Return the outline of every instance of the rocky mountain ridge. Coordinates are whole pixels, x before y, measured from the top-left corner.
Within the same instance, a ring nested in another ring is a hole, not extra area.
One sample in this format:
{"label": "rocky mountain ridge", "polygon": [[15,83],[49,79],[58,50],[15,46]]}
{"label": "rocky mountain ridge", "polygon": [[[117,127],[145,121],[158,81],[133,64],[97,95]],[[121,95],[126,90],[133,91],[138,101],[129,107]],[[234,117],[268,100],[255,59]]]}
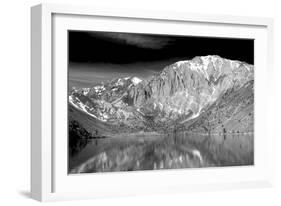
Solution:
{"label": "rocky mountain ridge", "polygon": [[[116,79],[96,86],[92,88],[74,89],[69,93],[69,103],[86,114],[100,121],[123,127],[140,130],[148,129],[153,130],[157,128],[173,126],[173,124],[186,124],[192,128],[190,123],[204,115],[206,120],[213,114],[205,115],[209,111],[215,111],[219,110],[222,114],[227,111],[232,111],[243,116],[240,112],[253,105],[253,94],[254,66],[243,62],[225,59],[218,56],[213,56],[196,57],[190,60],[182,61],[177,62],[166,67],[160,72],[152,77],[148,80],[142,80],[136,77],[128,77]],[[235,102],[235,93],[239,96],[240,102]],[[241,104],[246,97],[251,100]],[[229,101],[227,105],[224,104]]]}

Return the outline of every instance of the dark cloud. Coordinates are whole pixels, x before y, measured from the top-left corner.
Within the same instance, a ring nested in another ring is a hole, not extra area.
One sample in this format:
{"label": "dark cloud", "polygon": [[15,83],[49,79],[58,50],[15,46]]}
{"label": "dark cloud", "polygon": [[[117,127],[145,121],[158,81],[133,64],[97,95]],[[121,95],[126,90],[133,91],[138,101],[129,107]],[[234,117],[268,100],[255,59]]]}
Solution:
{"label": "dark cloud", "polygon": [[97,33],[90,33],[91,36],[96,37],[103,38],[101,39],[106,39],[113,42],[123,44],[135,46],[140,48],[153,49],[161,49],[169,45],[173,42],[173,38],[165,37],[161,37],[161,38],[150,35],[139,34],[127,33],[106,32],[101,33],[95,32]]}

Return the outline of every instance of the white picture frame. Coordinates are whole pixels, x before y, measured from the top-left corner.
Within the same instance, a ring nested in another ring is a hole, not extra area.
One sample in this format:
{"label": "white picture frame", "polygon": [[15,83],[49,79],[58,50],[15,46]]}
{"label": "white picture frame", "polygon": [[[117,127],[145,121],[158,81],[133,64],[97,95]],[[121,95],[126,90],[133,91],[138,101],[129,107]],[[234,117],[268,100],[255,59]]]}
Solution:
{"label": "white picture frame", "polygon": [[[32,96],[31,103],[32,112],[31,117],[31,197],[37,200],[44,201],[63,200],[145,194],[158,193],[166,193],[210,190],[215,189],[229,189],[273,186],[273,135],[270,131],[270,123],[266,109],[271,107],[270,98],[264,98],[270,96],[271,80],[273,76],[273,20],[269,18],[228,16],[224,15],[210,15],[170,12],[161,12],[147,11],[107,8],[97,8],[78,6],[47,4],[41,4],[31,8],[31,70],[32,76],[31,92]],[[129,31],[133,30],[134,32],[149,30],[155,23],[166,24],[175,28],[172,33],[190,32],[181,28],[194,25],[194,31],[207,36],[240,37],[252,38],[256,39],[255,50],[255,97],[255,165],[250,167],[234,167],[157,171],[134,172],[126,173],[78,175],[69,177],[63,165],[66,158],[65,131],[59,127],[66,119],[64,105],[67,101],[65,90],[67,81],[65,73],[67,58],[66,52],[67,46],[65,33],[68,29],[87,30],[105,25],[112,30]],[[62,134],[65,138],[56,138]],[[131,26],[137,22],[139,26]],[[96,19],[102,20],[100,24]],[[116,20],[120,25],[116,26]]]}

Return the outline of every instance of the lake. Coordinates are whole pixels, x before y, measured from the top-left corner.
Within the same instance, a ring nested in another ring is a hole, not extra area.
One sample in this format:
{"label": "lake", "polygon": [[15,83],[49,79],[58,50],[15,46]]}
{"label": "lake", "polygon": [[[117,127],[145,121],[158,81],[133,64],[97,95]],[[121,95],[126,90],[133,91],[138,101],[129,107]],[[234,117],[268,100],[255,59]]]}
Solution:
{"label": "lake", "polygon": [[80,140],[79,145],[82,145],[76,154],[70,155],[68,165],[70,174],[83,173],[103,172],[149,170],[164,169],[195,168],[250,165],[254,165],[254,136],[252,133],[246,134],[232,134],[218,135],[194,134],[187,132],[180,132],[168,134],[125,134],[102,139]]}

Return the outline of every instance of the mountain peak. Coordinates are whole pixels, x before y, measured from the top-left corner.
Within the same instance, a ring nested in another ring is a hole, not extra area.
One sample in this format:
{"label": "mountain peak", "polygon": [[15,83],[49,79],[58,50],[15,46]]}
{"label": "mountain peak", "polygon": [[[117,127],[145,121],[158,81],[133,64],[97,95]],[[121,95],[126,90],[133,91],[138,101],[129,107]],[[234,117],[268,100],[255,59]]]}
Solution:
{"label": "mountain peak", "polygon": [[172,71],[179,72],[180,74],[184,72],[187,70],[191,72],[196,72],[205,77],[208,81],[214,77],[214,76],[218,77],[225,74],[231,73],[235,73],[235,70],[242,70],[239,72],[253,73],[253,65],[247,64],[247,63],[236,60],[232,60],[223,58],[217,55],[209,55],[205,56],[197,56],[189,60],[184,60],[176,62],[164,68],[160,75],[163,78],[165,78],[166,74]]}
{"label": "mountain peak", "polygon": [[203,65],[207,65],[211,62],[213,63],[218,60],[221,61],[224,59],[217,55],[208,55],[206,56],[197,56],[189,60],[185,60],[179,61],[174,63],[173,65],[180,66],[187,63],[192,64]]}

